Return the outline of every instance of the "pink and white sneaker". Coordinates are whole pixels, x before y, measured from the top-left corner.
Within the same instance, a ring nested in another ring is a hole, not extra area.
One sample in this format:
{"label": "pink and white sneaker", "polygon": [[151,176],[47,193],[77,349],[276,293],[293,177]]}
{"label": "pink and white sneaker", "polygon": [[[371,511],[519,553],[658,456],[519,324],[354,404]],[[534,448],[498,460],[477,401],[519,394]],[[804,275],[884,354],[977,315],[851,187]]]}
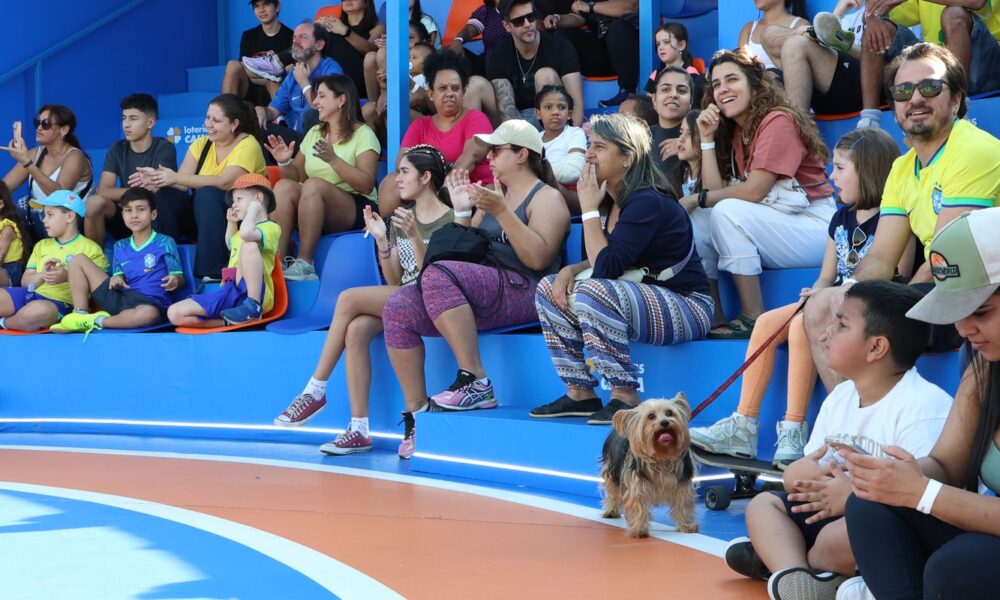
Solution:
{"label": "pink and white sneaker", "polygon": [[285,75],[285,69],[275,54],[270,53],[262,56],[248,57],[242,57],[242,62],[246,69],[257,76],[272,81],[281,82]]}
{"label": "pink and white sneaker", "polygon": [[279,416],[274,419],[274,424],[278,426],[299,426],[303,425],[320,412],[325,406],[327,402],[324,396],[318,399],[309,394],[299,394],[293,401]]}
{"label": "pink and white sneaker", "polygon": [[474,374],[468,371],[460,369],[453,384],[446,390],[432,397],[431,400],[441,408],[445,410],[458,411],[495,408],[497,404],[491,380],[484,384],[480,383]]}
{"label": "pink and white sneaker", "polygon": [[333,455],[344,455],[368,451],[372,450],[372,441],[370,437],[364,435],[358,431],[348,429],[332,441],[324,444],[320,447],[320,451],[326,454]]}
{"label": "pink and white sneaker", "polygon": [[414,453],[415,449],[415,419],[412,412],[405,411],[402,413],[404,426],[404,437],[398,448],[398,456],[402,459],[410,459]]}

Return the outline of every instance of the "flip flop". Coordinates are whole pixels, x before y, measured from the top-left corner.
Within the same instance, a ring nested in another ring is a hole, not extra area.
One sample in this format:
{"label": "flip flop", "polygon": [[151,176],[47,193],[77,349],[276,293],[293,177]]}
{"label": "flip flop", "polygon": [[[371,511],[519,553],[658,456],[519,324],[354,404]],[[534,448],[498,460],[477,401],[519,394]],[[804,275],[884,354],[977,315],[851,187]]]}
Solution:
{"label": "flip flop", "polygon": [[755,324],[755,320],[741,314],[728,322],[720,325],[710,331],[707,336],[710,339],[749,339]]}

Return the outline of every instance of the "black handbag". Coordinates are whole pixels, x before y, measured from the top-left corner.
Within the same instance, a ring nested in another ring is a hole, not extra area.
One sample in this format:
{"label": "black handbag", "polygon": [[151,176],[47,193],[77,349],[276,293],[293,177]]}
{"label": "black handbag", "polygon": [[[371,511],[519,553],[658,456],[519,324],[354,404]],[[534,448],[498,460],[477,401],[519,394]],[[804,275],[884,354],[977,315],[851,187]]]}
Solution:
{"label": "black handbag", "polygon": [[491,243],[489,238],[478,229],[454,223],[447,223],[433,233],[425,251],[423,268],[437,261],[456,261],[480,264],[486,262]]}

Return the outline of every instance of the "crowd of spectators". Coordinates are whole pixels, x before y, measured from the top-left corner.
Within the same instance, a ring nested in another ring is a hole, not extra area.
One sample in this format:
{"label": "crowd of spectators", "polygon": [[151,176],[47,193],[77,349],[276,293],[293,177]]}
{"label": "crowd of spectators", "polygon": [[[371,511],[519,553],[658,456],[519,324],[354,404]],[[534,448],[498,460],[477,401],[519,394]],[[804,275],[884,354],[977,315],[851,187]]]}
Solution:
{"label": "crowd of spectators", "polygon": [[[381,333],[405,400],[402,459],[414,454],[415,412],[490,409],[500,402],[479,351],[478,332],[538,323],[566,395],[529,411],[538,418],[582,416],[599,425],[641,401],[630,344],[667,345],[705,338],[749,339],[748,358],[776,336],[789,344],[788,403],[772,462],[786,472],[787,495],[761,495],[746,512],[751,539],[731,544],[726,561],[741,574],[768,579],[772,599],[806,588],[817,598],[860,570],[877,597],[950,585],[919,574],[944,551],[953,562],[996,546],[995,503],[973,495],[980,481],[995,493],[999,478],[993,442],[999,424],[995,383],[996,303],[1000,269],[995,235],[1000,194],[1000,140],[966,119],[971,95],[1000,89],[1000,11],[987,1],[842,0],[810,21],[800,0],[753,0],[761,16],[742,27],[737,48],[717,51],[700,73],[683,24],[663,23],[653,35],[660,64],[640,91],[638,9],[636,0],[553,2],[486,0],[450,40],[416,0],[410,0],[410,122],[395,163],[380,183],[376,175],[385,144],[386,36],[372,0],[346,0],[291,28],[279,22],[280,1],[250,1],[260,25],[246,32],[205,115],[206,136],[193,141],[179,165],[173,144],[151,134],[159,115],[155,98],[140,92],[121,99],[123,139],[111,146],[98,175],[75,135],[76,117],[66,105],[40,107],[30,148],[19,122],[5,148],[16,162],[0,184],[0,329],[71,331],[172,325],[198,327],[253,323],[274,306],[277,268],[288,281],[316,279],[316,251],[323,234],[361,230],[372,237],[386,285],[351,289],[340,294],[316,371],[274,423],[301,426],[327,405],[327,380],[342,356],[346,361],[351,420],[344,434],[320,448],[329,455],[362,452],[373,447],[368,422],[371,341]],[[757,455],[760,407],[777,356],[771,345],[747,373],[733,415],[691,431],[692,443],[707,451],[751,459]],[[921,378],[913,365],[922,349],[954,350],[965,338],[975,352],[951,414],[946,394]],[[759,279],[763,269],[819,268],[817,281],[781,307],[765,307]],[[443,336],[459,367],[453,384],[431,396],[426,388],[425,336]],[[883,574],[875,548],[904,533],[932,549],[922,556],[894,555],[900,574]],[[184,285],[177,242],[196,244],[193,277],[222,280],[218,290],[175,298]],[[619,92],[597,104],[608,113],[586,117],[582,81],[589,76],[616,76]],[[860,113],[859,126],[828,149],[812,116]],[[718,286],[721,272],[730,273],[740,303],[735,318],[725,319]],[[571,214],[582,220],[582,262],[564,265]],[[818,375],[829,393],[811,435],[805,414]],[[904,155],[890,135],[878,130],[885,101],[910,146]],[[937,493],[988,516],[979,519],[933,501]],[[959,565],[971,595],[983,576]],[[840,451],[825,445],[826,436],[854,435]],[[601,376],[613,390],[607,404],[594,393]],[[466,47],[476,36],[484,40],[482,56]],[[888,487],[874,471],[909,487]]]}

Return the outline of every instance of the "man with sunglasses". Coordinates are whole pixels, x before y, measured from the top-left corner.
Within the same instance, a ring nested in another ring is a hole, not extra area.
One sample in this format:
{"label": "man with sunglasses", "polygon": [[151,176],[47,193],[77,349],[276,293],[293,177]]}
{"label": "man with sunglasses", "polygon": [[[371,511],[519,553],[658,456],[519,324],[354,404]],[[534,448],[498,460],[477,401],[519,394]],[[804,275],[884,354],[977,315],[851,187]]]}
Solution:
{"label": "man with sunglasses", "polygon": [[[885,78],[895,119],[911,143],[910,150],[894,162],[884,188],[874,242],[849,279],[840,288],[831,288],[811,297],[805,308],[805,322],[817,367],[826,384],[841,379],[826,368],[825,333],[833,311],[841,302],[846,288],[859,280],[891,279],[912,235],[922,244],[925,259],[933,236],[946,225],[966,212],[1000,205],[1000,140],[963,119],[967,109],[965,72],[956,58],[946,47],[927,43],[919,43],[905,48],[887,69]],[[926,293],[933,288],[933,281],[947,279],[950,267],[946,262],[926,260],[913,275],[909,282]],[[956,348],[960,341],[953,326],[932,327],[931,351],[943,351]]]}
{"label": "man with sunglasses", "polygon": [[566,88],[574,102],[573,123],[579,125],[584,120],[584,106],[582,92],[582,77],[576,51],[564,38],[539,31],[538,22],[541,18],[531,0],[501,0],[499,11],[504,20],[504,27],[511,36],[498,42],[486,60],[486,76],[494,85],[502,120],[524,119],[541,128],[534,111],[535,93],[546,85],[560,85]]}
{"label": "man with sunglasses", "polygon": [[946,47],[955,55],[968,77],[968,93],[974,95],[1000,89],[1000,11],[995,0],[867,0],[861,59],[861,91],[863,108],[858,127],[879,127],[881,118],[880,103],[880,87],[885,67],[903,48],[918,42],[908,28],[919,25],[925,41]]}

